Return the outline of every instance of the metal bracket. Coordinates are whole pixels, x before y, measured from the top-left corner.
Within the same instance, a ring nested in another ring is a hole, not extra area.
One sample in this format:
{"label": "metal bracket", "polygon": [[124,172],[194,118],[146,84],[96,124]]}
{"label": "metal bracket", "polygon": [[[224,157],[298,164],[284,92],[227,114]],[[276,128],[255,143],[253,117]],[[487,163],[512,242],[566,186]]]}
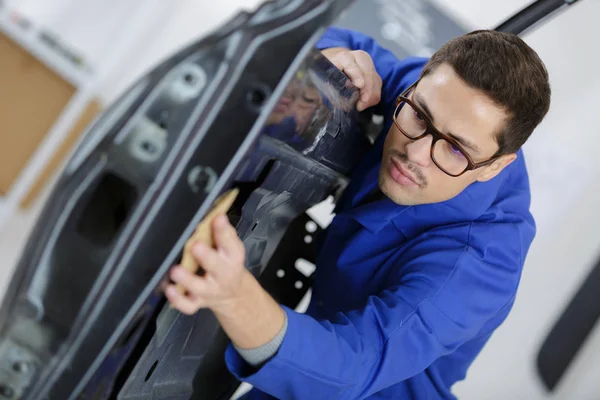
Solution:
{"label": "metal bracket", "polygon": [[312,285],[313,274],[304,267],[298,260],[303,260],[314,265],[316,260],[316,250],[315,241],[323,231],[313,219],[304,212],[292,222],[282,239],[279,245],[259,279],[264,288],[281,304],[293,309],[298,305]]}

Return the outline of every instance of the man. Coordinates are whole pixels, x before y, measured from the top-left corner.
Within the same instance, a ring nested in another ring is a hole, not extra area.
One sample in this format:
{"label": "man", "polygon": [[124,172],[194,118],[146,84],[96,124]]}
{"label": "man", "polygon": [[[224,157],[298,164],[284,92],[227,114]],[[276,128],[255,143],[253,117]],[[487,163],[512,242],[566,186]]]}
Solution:
{"label": "man", "polygon": [[530,195],[527,174],[520,148],[549,110],[550,94],[547,71],[535,52],[515,35],[480,30],[448,42],[428,60],[417,58],[400,60],[360,33],[330,28],[317,45],[362,90],[358,110],[373,106],[385,117],[385,129],[372,150],[360,164],[337,208],[337,214],[327,231],[319,254],[311,303],[305,316],[279,306],[244,268],[244,248],[225,216],[214,222],[215,250],[196,245],[193,252],[207,273],[199,278],[175,266],[170,278],[186,287],[190,294],[181,297],[170,287],[165,291],[173,306],[189,315],[206,306],[214,312],[233,343],[225,355],[229,368],[236,376],[256,386],[251,398],[310,399],[452,399],[451,386],[465,377],[467,369],[497,327],[505,320],[514,302],[524,260],[535,233],[534,222],[529,212]]}
{"label": "man", "polygon": [[321,93],[303,70],[298,72],[289,84],[268,119],[263,134],[283,141],[298,151],[302,151],[309,147],[313,141],[312,132],[307,132],[308,128],[315,119],[317,112],[322,105]]}

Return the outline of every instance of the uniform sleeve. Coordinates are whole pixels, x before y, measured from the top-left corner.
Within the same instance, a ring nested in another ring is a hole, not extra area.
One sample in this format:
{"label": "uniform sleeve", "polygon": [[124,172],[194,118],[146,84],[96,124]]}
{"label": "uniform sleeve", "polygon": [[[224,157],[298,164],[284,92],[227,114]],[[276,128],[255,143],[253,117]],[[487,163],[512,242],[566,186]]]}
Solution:
{"label": "uniform sleeve", "polygon": [[374,61],[375,68],[381,77],[383,82],[381,101],[379,106],[375,108],[375,112],[385,116],[392,114],[396,98],[407,88],[418,79],[421,71],[428,59],[419,57],[410,57],[400,60],[390,51],[382,47],[372,38],[361,33],[345,29],[334,27],[329,27],[324,34],[316,44],[317,49],[321,50],[334,47],[343,47],[352,50],[362,50],[368,53]]}
{"label": "uniform sleeve", "polygon": [[[231,371],[240,379],[277,398],[318,399],[347,399],[364,398],[385,388],[419,374],[437,359],[452,352],[467,341],[475,337],[486,323],[513,299],[520,273],[520,257],[511,258],[511,250],[503,250],[502,246],[493,249],[492,259],[485,258],[490,254],[461,243],[451,236],[437,235],[429,237],[413,246],[406,257],[402,254],[398,259],[398,277],[389,280],[396,283],[378,295],[370,297],[362,309],[338,314],[331,320],[320,321],[285,308],[288,319],[288,330],[278,353],[258,370],[252,370],[231,347],[227,350],[226,361]],[[501,258],[496,251],[504,253]]]}

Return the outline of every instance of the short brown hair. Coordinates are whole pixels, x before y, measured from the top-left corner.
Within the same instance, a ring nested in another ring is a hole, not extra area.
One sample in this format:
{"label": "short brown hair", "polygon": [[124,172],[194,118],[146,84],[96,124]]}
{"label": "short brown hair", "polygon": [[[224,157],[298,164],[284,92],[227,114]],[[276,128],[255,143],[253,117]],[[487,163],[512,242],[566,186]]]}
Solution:
{"label": "short brown hair", "polygon": [[496,138],[499,148],[498,154],[514,153],[521,148],[536,127],[542,120],[549,109],[551,92],[547,70],[536,52],[517,35],[489,30],[478,30],[451,40],[441,47],[431,58],[425,66],[421,75],[423,77],[431,73],[440,65],[445,63],[449,64],[464,82],[471,87],[480,90],[496,104],[504,108],[508,115],[508,119],[502,131],[497,133]]}

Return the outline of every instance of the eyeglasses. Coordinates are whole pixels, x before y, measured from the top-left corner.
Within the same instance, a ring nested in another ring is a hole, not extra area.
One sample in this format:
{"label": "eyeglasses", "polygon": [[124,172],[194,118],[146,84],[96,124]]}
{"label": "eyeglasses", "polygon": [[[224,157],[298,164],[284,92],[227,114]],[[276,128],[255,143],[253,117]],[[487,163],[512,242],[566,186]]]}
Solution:
{"label": "eyeglasses", "polygon": [[472,158],[468,155],[457,141],[436,129],[428,117],[414,104],[414,102],[405,96],[413,90],[417,85],[419,80],[412,85],[401,95],[397,98],[393,119],[396,126],[406,137],[412,140],[418,140],[428,135],[432,135],[432,143],[430,153],[431,158],[435,165],[445,173],[453,177],[457,177],[470,170],[476,169],[490,164],[501,156],[497,154],[488,160],[477,163],[473,162]]}

